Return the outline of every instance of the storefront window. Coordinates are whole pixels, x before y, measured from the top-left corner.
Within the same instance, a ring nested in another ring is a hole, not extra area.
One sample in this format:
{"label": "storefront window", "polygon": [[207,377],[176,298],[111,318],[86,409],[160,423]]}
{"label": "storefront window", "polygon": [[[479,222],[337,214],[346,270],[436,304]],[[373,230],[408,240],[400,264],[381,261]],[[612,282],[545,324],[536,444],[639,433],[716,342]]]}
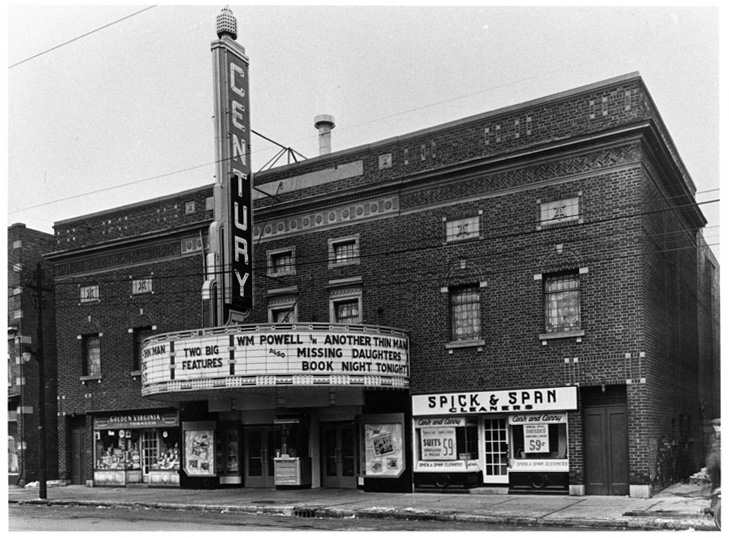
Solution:
{"label": "storefront window", "polygon": [[567,459],[567,427],[565,415],[559,414],[554,416],[526,415],[518,415],[510,417],[513,457],[517,459]]}
{"label": "storefront window", "polygon": [[476,460],[478,456],[478,428],[475,418],[430,418],[426,419],[419,419],[416,423],[416,432],[419,460],[434,461]]}
{"label": "storefront window", "polygon": [[180,448],[180,434],[178,430],[164,430],[158,433],[159,449],[156,462],[152,463],[151,470],[179,470],[181,457]]}
{"label": "storefront window", "polygon": [[95,468],[98,470],[134,470],[141,469],[141,461],[139,431],[119,429],[119,430],[96,431],[95,454]]}

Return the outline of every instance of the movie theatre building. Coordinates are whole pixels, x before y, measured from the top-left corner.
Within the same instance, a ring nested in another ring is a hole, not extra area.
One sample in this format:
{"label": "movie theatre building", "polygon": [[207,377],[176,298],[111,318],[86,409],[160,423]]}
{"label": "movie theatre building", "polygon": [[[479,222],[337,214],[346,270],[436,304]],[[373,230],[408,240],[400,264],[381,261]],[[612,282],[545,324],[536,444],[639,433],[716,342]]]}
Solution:
{"label": "movie theatre building", "polygon": [[56,223],[53,261],[56,291],[60,470],[68,481],[97,486],[135,484],[175,487],[311,488],[336,487],[383,491],[447,491],[492,487],[502,491],[646,496],[697,471],[703,456],[700,410],[712,402],[710,358],[718,362],[718,331],[712,321],[698,328],[698,319],[713,320],[718,267],[700,234],[706,222],[696,201],[694,186],[639,74],[632,74],[359,147],[331,151],[334,117],[316,117],[322,150],[319,156],[253,174],[250,199],[243,188],[252,176],[241,151],[246,107],[240,105],[247,66],[230,33],[212,46],[226,51],[216,72],[225,81],[218,102],[229,103],[229,153],[217,157],[235,168],[215,174],[231,180]]}

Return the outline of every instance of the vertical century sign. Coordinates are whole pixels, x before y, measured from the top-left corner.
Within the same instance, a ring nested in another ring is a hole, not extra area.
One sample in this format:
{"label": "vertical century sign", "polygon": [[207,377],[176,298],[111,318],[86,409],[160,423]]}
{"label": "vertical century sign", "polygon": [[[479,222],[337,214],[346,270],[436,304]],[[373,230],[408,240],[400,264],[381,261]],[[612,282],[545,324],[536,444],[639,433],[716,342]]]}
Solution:
{"label": "vertical century sign", "polygon": [[235,41],[237,37],[237,23],[231,11],[226,6],[217,17],[217,32],[219,39],[212,43],[215,103],[216,162],[217,178],[215,189],[215,220],[210,229],[210,240],[212,259],[208,265],[214,264],[217,284],[216,324],[227,324],[245,319],[253,305],[252,250],[252,182],[249,158],[250,136],[250,118],[248,73],[249,61],[244,48]]}

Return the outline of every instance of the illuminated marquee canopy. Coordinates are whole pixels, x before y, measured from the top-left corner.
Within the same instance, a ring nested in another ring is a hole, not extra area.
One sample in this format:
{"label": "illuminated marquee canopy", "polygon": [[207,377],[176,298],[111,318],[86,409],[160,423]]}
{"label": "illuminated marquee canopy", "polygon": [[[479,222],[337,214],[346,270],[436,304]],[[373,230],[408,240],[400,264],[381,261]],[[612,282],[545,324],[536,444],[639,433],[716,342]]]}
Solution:
{"label": "illuminated marquee canopy", "polygon": [[398,330],[381,327],[367,326],[350,327],[341,325],[308,324],[303,326],[281,325],[254,325],[227,327],[158,335],[145,340],[142,349],[142,395],[147,396],[201,390],[212,390],[284,385],[305,386],[355,386],[405,388],[409,387],[409,341],[406,334]]}

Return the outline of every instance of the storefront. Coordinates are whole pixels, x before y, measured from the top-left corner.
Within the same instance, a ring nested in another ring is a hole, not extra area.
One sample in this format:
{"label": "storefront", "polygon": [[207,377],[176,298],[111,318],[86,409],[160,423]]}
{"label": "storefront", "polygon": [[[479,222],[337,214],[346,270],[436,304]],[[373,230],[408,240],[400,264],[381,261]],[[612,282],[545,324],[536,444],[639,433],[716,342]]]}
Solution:
{"label": "storefront", "polygon": [[415,488],[419,490],[495,486],[508,487],[510,491],[552,491],[567,492],[569,484],[568,422],[569,412],[577,409],[577,396],[575,386],[507,391],[492,391],[430,394],[413,396],[413,451]]}
{"label": "storefront", "polygon": [[179,473],[182,456],[181,451],[181,434],[178,414],[176,410],[156,410],[152,411],[126,412],[94,416],[93,426],[94,430],[94,459],[93,482],[94,486],[123,486],[137,484],[146,484],[150,486],[179,486]]}

